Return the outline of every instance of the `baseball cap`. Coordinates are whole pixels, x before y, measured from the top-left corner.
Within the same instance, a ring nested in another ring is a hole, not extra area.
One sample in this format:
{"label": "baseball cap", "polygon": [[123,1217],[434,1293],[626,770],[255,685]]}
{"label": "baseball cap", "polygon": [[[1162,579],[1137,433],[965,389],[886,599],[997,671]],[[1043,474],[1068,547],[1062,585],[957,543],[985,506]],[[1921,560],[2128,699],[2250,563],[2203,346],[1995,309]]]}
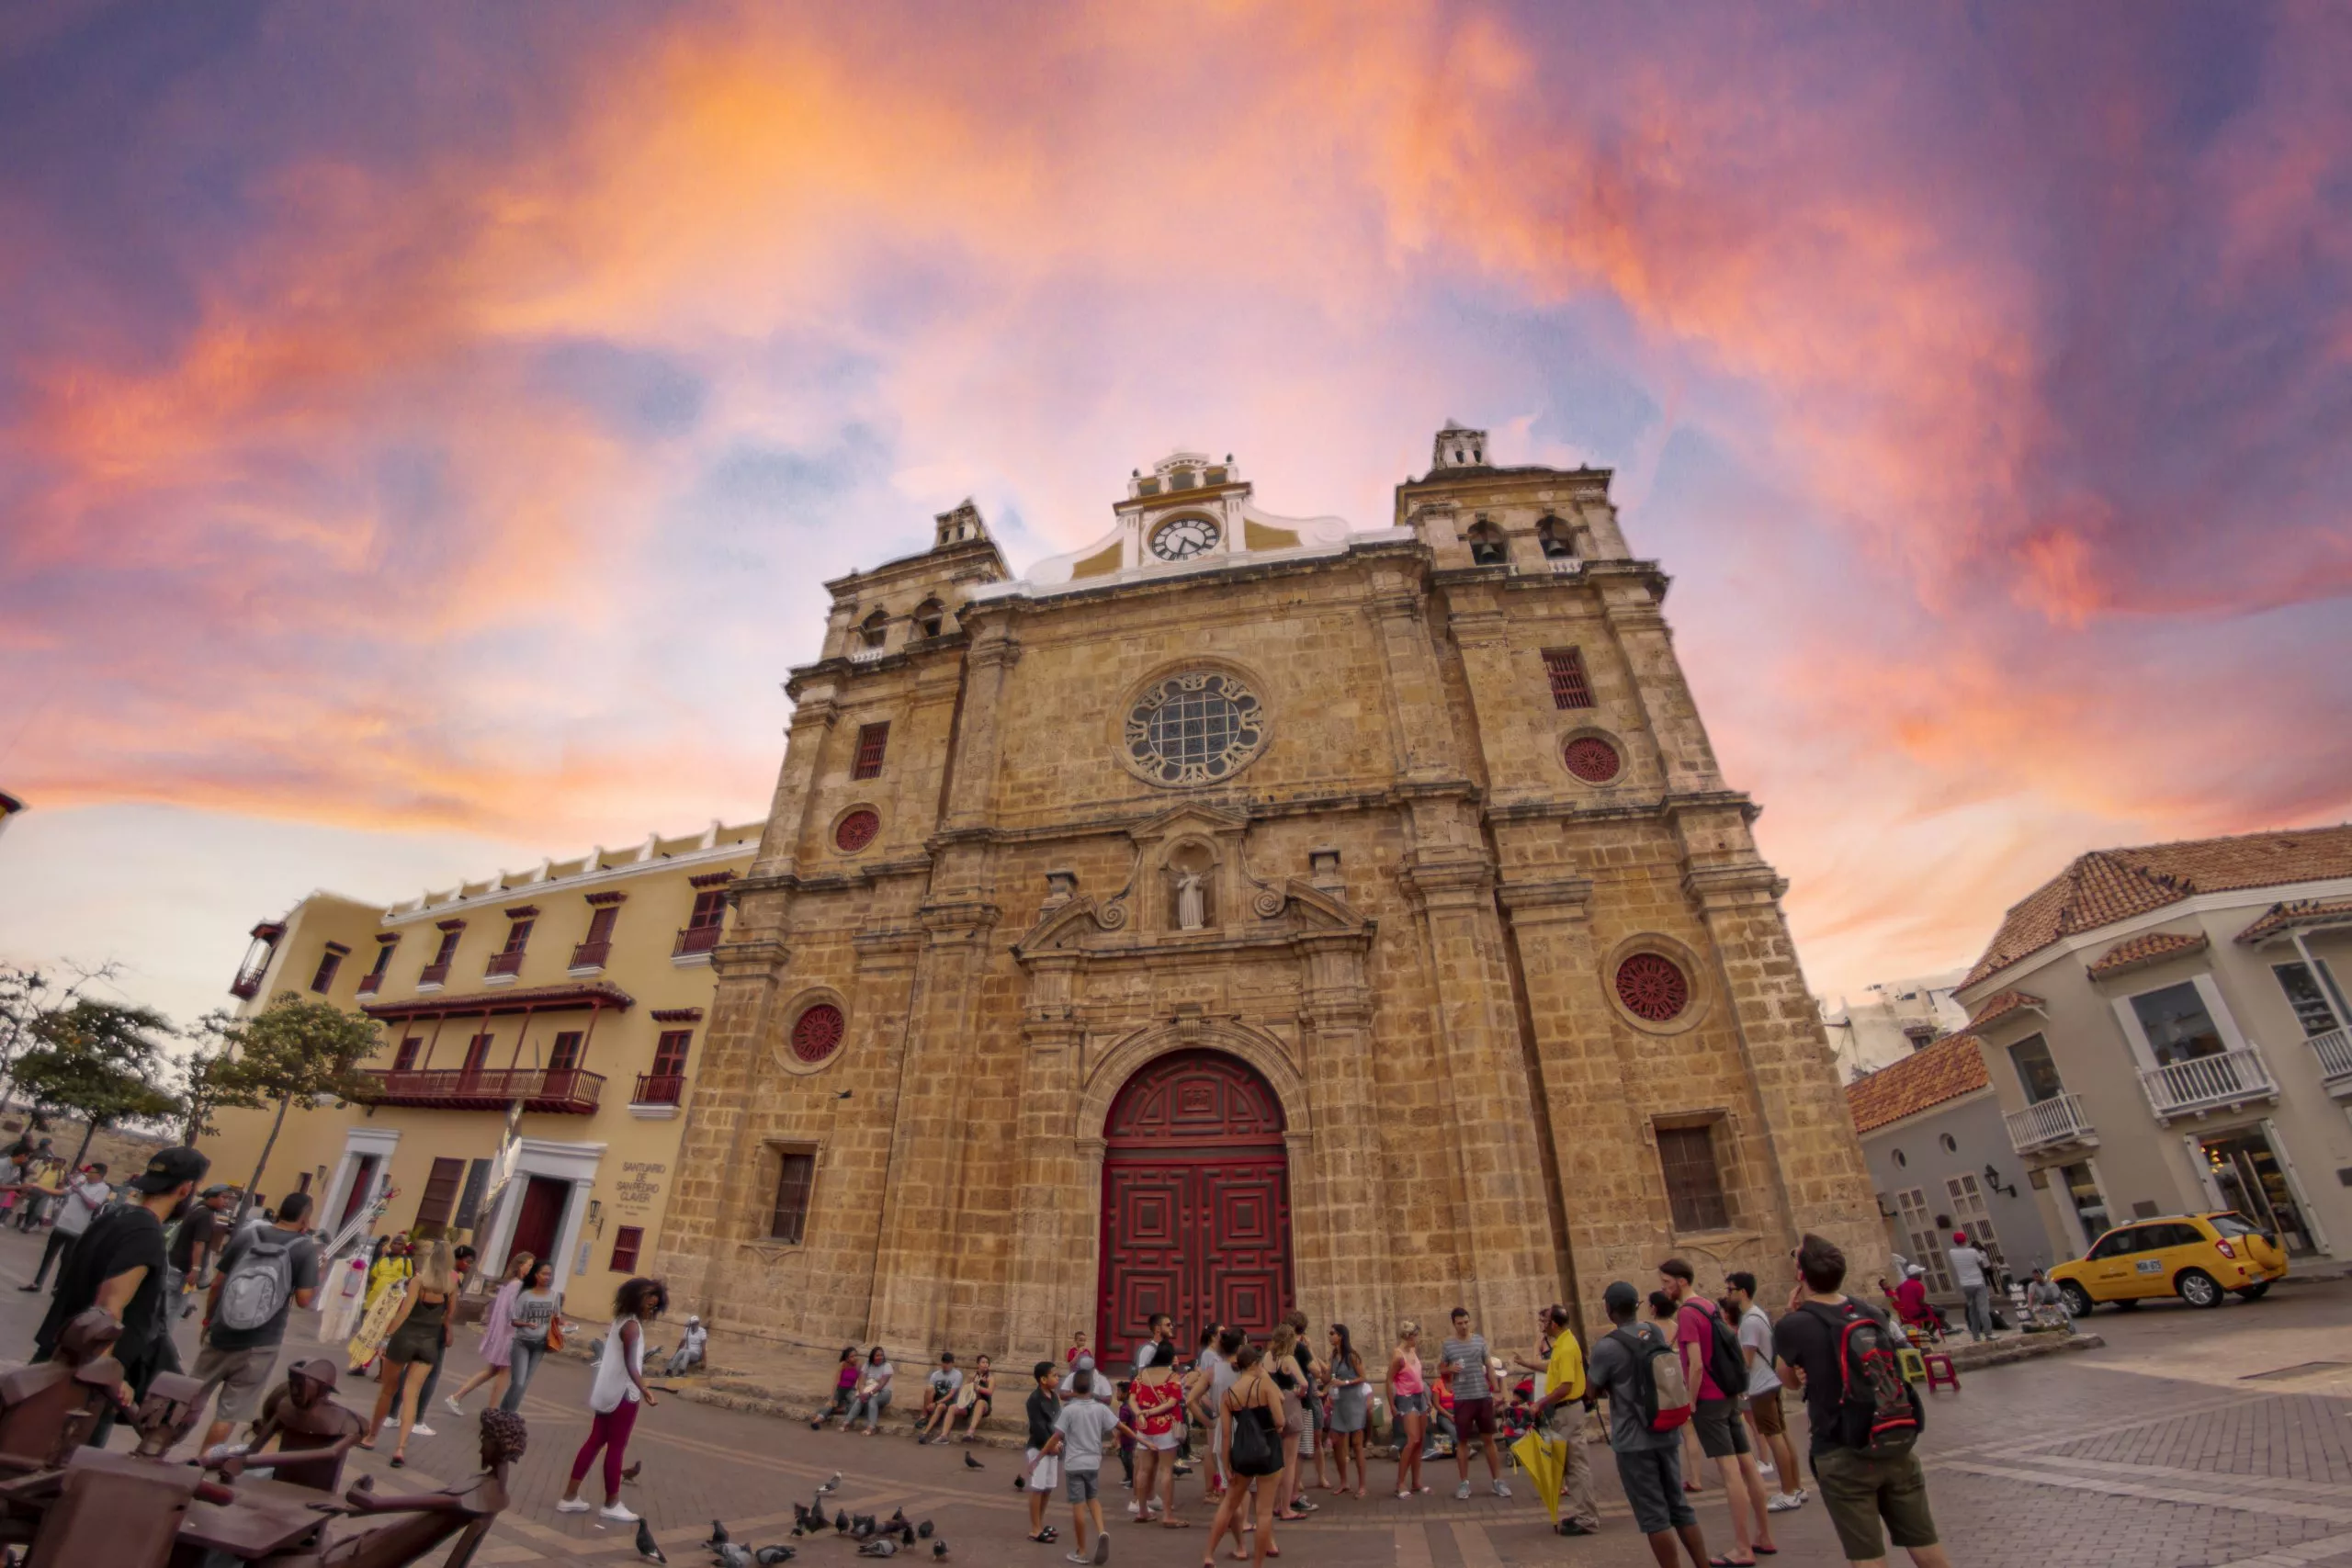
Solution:
{"label": "baseball cap", "polygon": [[160,1151],[151,1159],[142,1174],[130,1179],[129,1185],[135,1190],[150,1195],[167,1192],[182,1184],[200,1181],[209,1169],[209,1158],[192,1148],[175,1145]]}
{"label": "baseball cap", "polygon": [[1632,1310],[1639,1304],[1641,1298],[1640,1293],[1633,1284],[1620,1280],[1610,1283],[1604,1292],[1604,1306],[1613,1313]]}
{"label": "baseball cap", "polygon": [[239,1190],[235,1186],[229,1184],[214,1184],[204,1189],[198,1195],[202,1199],[208,1200],[220,1197],[235,1196]]}

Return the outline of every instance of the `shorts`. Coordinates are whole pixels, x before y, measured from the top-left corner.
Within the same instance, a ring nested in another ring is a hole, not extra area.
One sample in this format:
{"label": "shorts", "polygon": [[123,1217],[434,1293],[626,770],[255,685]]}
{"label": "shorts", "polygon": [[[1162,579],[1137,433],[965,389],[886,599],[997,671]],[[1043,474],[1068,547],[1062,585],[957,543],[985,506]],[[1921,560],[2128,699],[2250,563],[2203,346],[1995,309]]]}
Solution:
{"label": "shorts", "polygon": [[1430,1407],[1430,1395],[1425,1392],[1413,1393],[1402,1393],[1395,1395],[1393,1401],[1393,1415],[1399,1416],[1428,1414]]}
{"label": "shorts", "polygon": [[219,1386],[220,1399],[215,1419],[226,1422],[252,1420],[258,1415],[260,1402],[268,1385],[280,1348],[277,1343],[228,1351],[207,1345],[200,1351],[193,1375],[207,1386]]}
{"label": "shorts", "polygon": [[1646,1536],[1697,1523],[1696,1516],[1684,1493],[1679,1465],[1679,1442],[1662,1448],[1614,1451],[1622,1486],[1632,1509],[1637,1530]]}
{"label": "shorts", "polygon": [[1067,1470],[1064,1475],[1067,1500],[1073,1504],[1082,1504],[1097,1500],[1100,1470]]}
{"label": "shorts", "polygon": [[1916,1452],[1893,1460],[1874,1460],[1851,1448],[1831,1448],[1815,1450],[1811,1459],[1823,1502],[1838,1534],[1843,1552],[1849,1561],[1871,1561],[1887,1554],[1880,1526],[1895,1547],[1911,1550],[1939,1543],[1926,1489],[1923,1470]]}
{"label": "shorts", "polygon": [[1763,1436],[1784,1436],[1787,1429],[1781,1388],[1775,1387],[1763,1392],[1752,1392],[1748,1396],[1749,1407],[1757,1432]]}
{"label": "shorts", "polygon": [[1457,1434],[1465,1438],[1474,1436],[1492,1437],[1497,1431],[1495,1408],[1492,1397],[1473,1399],[1456,1399],[1453,1418]]}
{"label": "shorts", "polygon": [[1704,1457],[1712,1459],[1734,1458],[1752,1451],[1745,1422],[1740,1419],[1740,1402],[1735,1398],[1697,1401],[1692,1420]]}
{"label": "shorts", "polygon": [[1159,1434],[1145,1433],[1140,1435],[1140,1441],[1145,1448],[1157,1451],[1172,1451],[1179,1448],[1182,1440],[1182,1432],[1172,1428],[1169,1432]]}
{"label": "shorts", "polygon": [[1027,1484],[1031,1492],[1049,1495],[1055,1490],[1060,1480],[1061,1463],[1057,1455],[1042,1455],[1037,1449],[1028,1449],[1025,1455],[1032,1467]]}

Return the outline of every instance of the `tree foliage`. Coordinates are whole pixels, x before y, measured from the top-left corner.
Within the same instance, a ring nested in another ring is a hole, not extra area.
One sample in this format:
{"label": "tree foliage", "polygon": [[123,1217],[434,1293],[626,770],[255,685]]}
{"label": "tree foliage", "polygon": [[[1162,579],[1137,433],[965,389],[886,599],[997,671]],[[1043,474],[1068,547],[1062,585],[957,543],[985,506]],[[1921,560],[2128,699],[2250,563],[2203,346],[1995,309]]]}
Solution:
{"label": "tree foliage", "polygon": [[90,1132],[115,1122],[171,1117],[180,1110],[179,1099],[159,1086],[166,1058],[162,1038],[173,1032],[169,1021],[153,1010],[85,998],[38,1013],[28,1031],[34,1043],[13,1063],[17,1087],[43,1110],[70,1111],[83,1118]]}
{"label": "tree foliage", "polygon": [[260,1182],[288,1109],[299,1103],[307,1108],[323,1099],[348,1100],[359,1097],[367,1083],[357,1066],[379,1047],[379,1027],[372,1020],[288,990],[278,995],[262,1011],[245,1019],[210,1023],[230,1055],[209,1075],[219,1104],[277,1105],[278,1111],[245,1191],[243,1203],[248,1205]]}
{"label": "tree foliage", "polygon": [[221,1109],[258,1109],[266,1102],[242,1080],[235,1070],[235,1045],[230,1037],[238,1021],[232,1014],[217,1011],[204,1017],[192,1032],[201,1042],[181,1058],[178,1065],[178,1096],[183,1105],[180,1119],[183,1144],[193,1147],[199,1138],[216,1134],[215,1113]]}

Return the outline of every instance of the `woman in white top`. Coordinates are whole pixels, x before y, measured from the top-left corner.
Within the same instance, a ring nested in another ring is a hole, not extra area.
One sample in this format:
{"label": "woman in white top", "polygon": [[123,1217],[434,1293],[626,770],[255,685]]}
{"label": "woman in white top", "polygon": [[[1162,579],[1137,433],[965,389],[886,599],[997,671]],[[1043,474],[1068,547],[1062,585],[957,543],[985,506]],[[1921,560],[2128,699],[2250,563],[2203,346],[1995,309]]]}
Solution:
{"label": "woman in white top", "polygon": [[632,1523],[639,1517],[620,1503],[621,1476],[627,1445],[639,1405],[650,1409],[657,1404],[642,1377],[647,1326],[667,1308],[666,1288],[658,1280],[632,1277],[616,1292],[613,1325],[607,1334],[588,1401],[594,1418],[589,1434],[575,1457],[566,1490],[555,1508],[560,1513],[585,1512],[590,1505],[577,1494],[600,1448],[604,1450],[603,1475],[605,1500],[600,1516],[614,1522]]}

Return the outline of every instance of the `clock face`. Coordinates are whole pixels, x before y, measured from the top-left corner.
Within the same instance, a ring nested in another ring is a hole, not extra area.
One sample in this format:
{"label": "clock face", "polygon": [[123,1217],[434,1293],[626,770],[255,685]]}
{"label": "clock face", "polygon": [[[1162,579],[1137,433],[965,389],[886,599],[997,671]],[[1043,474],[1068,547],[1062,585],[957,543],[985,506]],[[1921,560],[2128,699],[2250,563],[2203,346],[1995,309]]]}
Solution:
{"label": "clock face", "polygon": [[1150,537],[1150,548],[1160,559],[1170,561],[1182,560],[1207,551],[1218,542],[1220,532],[1216,523],[1204,518],[1192,517],[1171,521],[1159,527]]}

